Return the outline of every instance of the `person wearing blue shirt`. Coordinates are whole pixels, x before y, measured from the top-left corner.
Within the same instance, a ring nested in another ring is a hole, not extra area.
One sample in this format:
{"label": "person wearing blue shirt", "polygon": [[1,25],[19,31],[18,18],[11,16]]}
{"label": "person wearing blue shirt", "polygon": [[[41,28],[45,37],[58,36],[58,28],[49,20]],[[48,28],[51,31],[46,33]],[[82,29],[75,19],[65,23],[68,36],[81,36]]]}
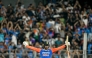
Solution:
{"label": "person wearing blue shirt", "polygon": [[8,47],[10,53],[13,48],[13,46],[10,44]]}
{"label": "person wearing blue shirt", "polygon": [[10,38],[6,37],[8,38],[5,38],[5,44],[8,45],[9,44]]}
{"label": "person wearing blue shirt", "polygon": [[4,42],[4,35],[0,30],[0,42]]}
{"label": "person wearing blue shirt", "polygon": [[42,49],[40,52],[40,57],[42,58],[46,58],[50,57],[51,58],[52,57],[52,53],[51,49],[45,50],[46,49]]}
{"label": "person wearing blue shirt", "polygon": [[40,33],[40,38],[39,42],[42,42],[43,35],[44,34]]}
{"label": "person wearing blue shirt", "polygon": [[50,28],[51,26],[51,24],[47,22],[46,25],[47,28]]}
{"label": "person wearing blue shirt", "polygon": [[90,32],[91,31],[87,28],[85,28],[85,31],[88,35]]}
{"label": "person wearing blue shirt", "polygon": [[[49,48],[49,44],[47,42],[43,45],[45,45],[43,49],[42,47],[42,49],[31,46],[29,46],[28,42],[24,41],[23,44],[25,47],[35,51],[39,53],[40,53],[40,58],[52,58],[52,54],[58,51],[59,50],[63,49],[67,46],[66,45],[70,45],[70,42],[65,42],[65,44],[60,46],[56,48]],[[69,44],[67,44],[67,43],[68,43]]]}
{"label": "person wearing blue shirt", "polygon": [[92,23],[92,14],[89,14],[89,23]]}
{"label": "person wearing blue shirt", "polygon": [[4,46],[2,45],[0,45],[0,49],[4,49]]}
{"label": "person wearing blue shirt", "polygon": [[16,55],[17,57],[18,58],[22,58],[22,53],[18,50]]}
{"label": "person wearing blue shirt", "polygon": [[9,36],[10,35],[14,33],[14,31],[12,30],[7,30]]}
{"label": "person wearing blue shirt", "polygon": [[28,57],[31,58],[35,58],[33,56],[33,52],[31,51],[28,52]]}
{"label": "person wearing blue shirt", "polygon": [[92,43],[90,43],[92,42],[88,43],[88,54],[91,54],[92,47]]}
{"label": "person wearing blue shirt", "polygon": [[18,36],[20,32],[19,31],[16,31],[12,33],[17,37]]}

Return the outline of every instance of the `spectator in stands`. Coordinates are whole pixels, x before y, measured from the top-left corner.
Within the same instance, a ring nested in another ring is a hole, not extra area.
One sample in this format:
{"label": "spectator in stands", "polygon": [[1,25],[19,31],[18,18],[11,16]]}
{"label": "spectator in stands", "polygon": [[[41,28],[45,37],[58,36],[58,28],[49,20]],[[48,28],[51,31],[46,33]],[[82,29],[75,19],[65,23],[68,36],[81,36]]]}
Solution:
{"label": "spectator in stands", "polygon": [[1,29],[0,31],[0,42],[4,42],[4,35]]}
{"label": "spectator in stands", "polygon": [[[48,1],[48,2],[45,7],[43,3],[39,3],[36,8],[33,4],[31,4],[26,8],[25,9],[25,5],[19,0],[18,1],[16,5],[14,7],[11,2],[7,7],[5,7],[2,1],[3,0],[0,0],[0,43],[3,42],[4,44],[5,45],[0,44],[1,49],[5,48],[7,44],[7,48],[9,49],[9,52],[13,53],[15,53],[10,51],[13,49],[20,49],[22,50],[22,52],[19,51],[16,52],[19,52],[21,54],[23,52],[23,53],[27,54],[32,55],[31,52],[23,51],[24,50],[21,49],[27,49],[23,47],[22,44],[25,40],[34,46],[37,47],[43,48],[43,43],[48,41],[51,48],[54,44],[56,48],[57,47],[63,44],[66,38],[66,35],[70,36],[69,37],[69,42],[70,42],[72,46],[69,48],[79,47],[78,51],[79,50],[84,48],[82,48],[84,42],[83,41],[83,34],[86,33],[88,34],[88,45],[88,50],[92,50],[90,46],[91,46],[91,43],[89,41],[91,41],[92,39],[92,10],[90,5],[86,6],[87,7],[82,7],[79,2],[78,0],[74,1],[70,0],[60,0],[62,1],[56,0]],[[92,51],[88,51],[89,55],[91,52]],[[29,57],[26,55],[24,55],[25,57]],[[33,52],[32,53],[36,54],[37,53]],[[36,57],[38,54],[34,56]],[[21,56],[19,55],[18,55],[16,56]],[[13,58],[12,55],[11,58]],[[58,36],[59,34],[59,38]],[[74,50],[73,48],[72,50]],[[73,53],[75,53],[76,51]]]}
{"label": "spectator in stands", "polygon": [[59,35],[57,39],[55,42],[55,46],[58,47],[63,44],[63,40],[62,37],[61,39]]}
{"label": "spectator in stands", "polygon": [[72,54],[73,58],[80,58],[80,53],[77,49],[73,51]]}

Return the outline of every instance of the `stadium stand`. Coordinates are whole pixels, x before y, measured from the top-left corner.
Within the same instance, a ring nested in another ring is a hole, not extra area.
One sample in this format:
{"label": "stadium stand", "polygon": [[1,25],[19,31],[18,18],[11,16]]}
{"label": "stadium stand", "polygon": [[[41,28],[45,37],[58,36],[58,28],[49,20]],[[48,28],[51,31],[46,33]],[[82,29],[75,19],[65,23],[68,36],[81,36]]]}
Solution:
{"label": "stadium stand", "polygon": [[[69,41],[71,45],[70,46],[70,54],[71,58],[82,58],[83,50],[83,34],[86,33],[87,33],[88,37],[87,40],[88,44],[87,46],[88,54],[92,54],[92,20],[92,10],[90,5],[85,5],[83,8],[80,4],[78,0],[52,0],[52,2],[48,0],[46,5],[40,2],[37,6],[37,7],[32,4],[28,4],[30,5],[27,7],[20,1],[19,0],[15,6],[12,6],[12,4],[9,4],[6,8],[3,3],[2,0],[0,0],[0,58],[39,58],[39,53],[37,53],[34,51],[28,49],[24,47],[23,42],[23,41],[27,41],[31,46],[34,46],[39,48],[43,48],[44,44],[42,43],[47,42],[49,42],[50,47],[59,47],[59,46],[64,44],[67,34],[69,37]],[[61,50],[54,54],[53,53],[53,58],[67,58],[67,52],[65,48],[63,51]],[[90,58],[90,56],[88,57]]]}

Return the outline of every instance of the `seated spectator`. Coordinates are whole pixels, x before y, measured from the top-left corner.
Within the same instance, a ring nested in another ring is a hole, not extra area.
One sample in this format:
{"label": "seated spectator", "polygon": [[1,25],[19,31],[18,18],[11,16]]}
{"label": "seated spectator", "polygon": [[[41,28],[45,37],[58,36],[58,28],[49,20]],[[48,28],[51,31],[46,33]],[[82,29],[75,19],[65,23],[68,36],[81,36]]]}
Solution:
{"label": "seated spectator", "polygon": [[55,42],[55,46],[58,47],[63,44],[63,40],[62,37],[61,39],[59,35],[57,39]]}

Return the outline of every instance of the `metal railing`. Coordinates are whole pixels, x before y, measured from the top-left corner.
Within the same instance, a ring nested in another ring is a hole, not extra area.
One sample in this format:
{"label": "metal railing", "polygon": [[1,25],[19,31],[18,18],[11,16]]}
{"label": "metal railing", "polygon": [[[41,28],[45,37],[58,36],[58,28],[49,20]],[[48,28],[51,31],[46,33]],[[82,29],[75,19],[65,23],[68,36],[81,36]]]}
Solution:
{"label": "metal railing", "polygon": [[[2,51],[0,52],[0,56],[1,58],[40,58],[39,53],[36,53],[35,51],[31,51],[31,50],[5,50],[5,51]],[[83,50],[70,50],[70,58],[83,58],[83,57],[85,54],[83,55]],[[66,50],[62,50],[58,52],[53,54],[53,58],[67,58],[67,51]],[[92,58],[92,54],[86,54],[87,55],[87,58]],[[84,51],[87,52],[87,51]],[[84,58],[85,58],[85,57]]]}

